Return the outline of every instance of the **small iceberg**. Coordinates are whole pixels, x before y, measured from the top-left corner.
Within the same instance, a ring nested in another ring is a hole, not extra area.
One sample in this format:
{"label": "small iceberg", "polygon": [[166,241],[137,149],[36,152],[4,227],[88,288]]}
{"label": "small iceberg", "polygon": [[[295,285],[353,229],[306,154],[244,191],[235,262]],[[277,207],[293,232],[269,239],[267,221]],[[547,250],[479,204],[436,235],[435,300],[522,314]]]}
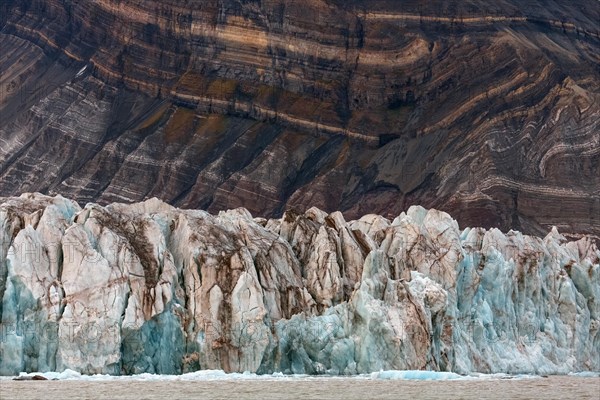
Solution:
{"label": "small iceberg", "polygon": [[600,371],[581,371],[583,372],[579,372],[569,373],[569,376],[579,377],[586,378],[599,378],[600,376]]}
{"label": "small iceberg", "polygon": [[404,370],[400,371],[396,370],[374,372],[370,375],[372,379],[389,380],[452,380],[469,378],[452,372],[421,371],[423,370]]}

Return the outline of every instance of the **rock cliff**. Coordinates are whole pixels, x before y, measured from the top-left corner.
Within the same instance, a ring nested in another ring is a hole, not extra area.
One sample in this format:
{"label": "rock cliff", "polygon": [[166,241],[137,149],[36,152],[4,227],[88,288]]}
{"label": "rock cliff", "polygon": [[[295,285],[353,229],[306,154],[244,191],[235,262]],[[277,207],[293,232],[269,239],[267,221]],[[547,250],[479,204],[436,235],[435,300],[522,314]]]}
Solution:
{"label": "rock cliff", "polygon": [[270,1],[6,0],[0,6],[0,194],[6,196],[31,191],[60,194],[85,202],[139,201],[156,196],[178,207],[216,211],[243,206],[258,215],[278,216],[291,207],[304,211],[313,205],[328,211],[341,210],[354,219],[372,211],[391,218],[414,203],[451,212],[463,226],[483,226],[541,234],[555,224],[566,234],[600,234],[599,31],[600,12],[597,1],[471,1]]}
{"label": "rock cliff", "polygon": [[156,199],[129,205],[114,203],[104,207],[91,203],[82,208],[72,200],[27,193],[20,197],[2,199],[0,207],[0,374],[9,375],[25,371],[61,371],[67,368],[84,373],[130,374],[147,372],[169,374],[205,369],[267,373],[352,374],[394,369],[423,369],[467,373],[471,371],[545,374],[600,369],[600,251],[589,237],[569,242],[554,229],[543,239],[511,231],[505,234],[496,229],[460,228],[447,213],[413,206],[392,220],[371,213],[348,223],[339,211],[328,214],[314,207],[303,213],[287,211],[281,219],[254,218],[243,208],[212,214],[202,211],[177,209]]}

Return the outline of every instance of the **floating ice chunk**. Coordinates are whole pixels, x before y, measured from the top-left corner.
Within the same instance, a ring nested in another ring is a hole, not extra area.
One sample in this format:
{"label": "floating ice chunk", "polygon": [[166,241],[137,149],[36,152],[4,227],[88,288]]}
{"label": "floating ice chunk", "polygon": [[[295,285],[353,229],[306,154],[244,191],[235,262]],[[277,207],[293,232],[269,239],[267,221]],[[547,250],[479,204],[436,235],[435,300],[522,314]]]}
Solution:
{"label": "floating ice chunk", "polygon": [[569,375],[571,376],[589,378],[600,378],[600,371],[584,371],[582,372],[570,373]]}
{"label": "floating ice chunk", "polygon": [[387,371],[372,372],[371,376],[372,379],[391,380],[449,380],[466,378],[463,376],[455,373],[449,372],[423,371],[419,370],[412,370],[400,371],[391,370]]}

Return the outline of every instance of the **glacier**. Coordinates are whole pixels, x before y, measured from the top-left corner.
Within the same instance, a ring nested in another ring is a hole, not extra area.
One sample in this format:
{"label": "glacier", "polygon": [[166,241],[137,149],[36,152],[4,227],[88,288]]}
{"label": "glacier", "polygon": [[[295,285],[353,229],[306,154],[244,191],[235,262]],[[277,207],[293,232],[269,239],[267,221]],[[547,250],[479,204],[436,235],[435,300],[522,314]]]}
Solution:
{"label": "glacier", "polygon": [[88,375],[183,374],[204,370],[221,370],[225,372],[350,375],[375,373],[380,379],[418,378],[453,379],[466,374],[563,374],[600,370],[600,252],[591,237],[570,242],[554,228],[545,238],[481,228],[459,229],[458,223],[444,212],[413,206],[391,221],[379,215],[366,215],[356,221],[346,221],[340,212],[326,213],[314,207],[303,213],[289,209],[280,219],[255,218],[243,207],[213,215],[203,211],[177,209],[155,198],[136,204],[84,205],[64,198],[31,193],[0,200],[0,376],[32,372],[72,371]]}

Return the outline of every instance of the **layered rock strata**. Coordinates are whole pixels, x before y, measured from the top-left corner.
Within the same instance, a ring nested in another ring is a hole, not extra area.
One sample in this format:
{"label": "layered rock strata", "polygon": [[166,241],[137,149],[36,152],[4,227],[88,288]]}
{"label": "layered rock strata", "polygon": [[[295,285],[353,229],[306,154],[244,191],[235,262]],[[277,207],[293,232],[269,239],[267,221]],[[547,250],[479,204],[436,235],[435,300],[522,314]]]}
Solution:
{"label": "layered rock strata", "polygon": [[413,203],[451,212],[463,226],[485,226],[542,235],[555,224],[566,234],[600,234],[600,142],[598,1],[559,2],[555,1],[450,2],[346,1],[226,1],[7,0],[0,7],[0,195],[15,195],[30,191],[61,194],[85,202],[139,201],[156,196],[178,207],[216,211],[243,206],[255,214],[278,217],[289,208],[341,210],[354,219],[372,211],[392,218]]}
{"label": "layered rock strata", "polygon": [[589,237],[570,243],[554,229],[544,238],[477,228],[459,230],[457,222],[445,213],[413,206],[392,220],[371,214],[347,223],[340,211],[328,214],[314,207],[304,213],[286,212],[281,219],[254,218],[242,207],[212,215],[204,211],[177,209],[156,199],[129,205],[114,203],[104,207],[91,203],[82,208],[72,200],[27,193],[19,198],[4,198],[0,207],[0,287],[1,309],[0,374],[11,375],[24,371],[60,371],[68,368],[85,373],[132,374],[144,372],[174,374],[201,369],[266,373],[353,374],[392,369],[550,374],[600,369],[600,252]]}

